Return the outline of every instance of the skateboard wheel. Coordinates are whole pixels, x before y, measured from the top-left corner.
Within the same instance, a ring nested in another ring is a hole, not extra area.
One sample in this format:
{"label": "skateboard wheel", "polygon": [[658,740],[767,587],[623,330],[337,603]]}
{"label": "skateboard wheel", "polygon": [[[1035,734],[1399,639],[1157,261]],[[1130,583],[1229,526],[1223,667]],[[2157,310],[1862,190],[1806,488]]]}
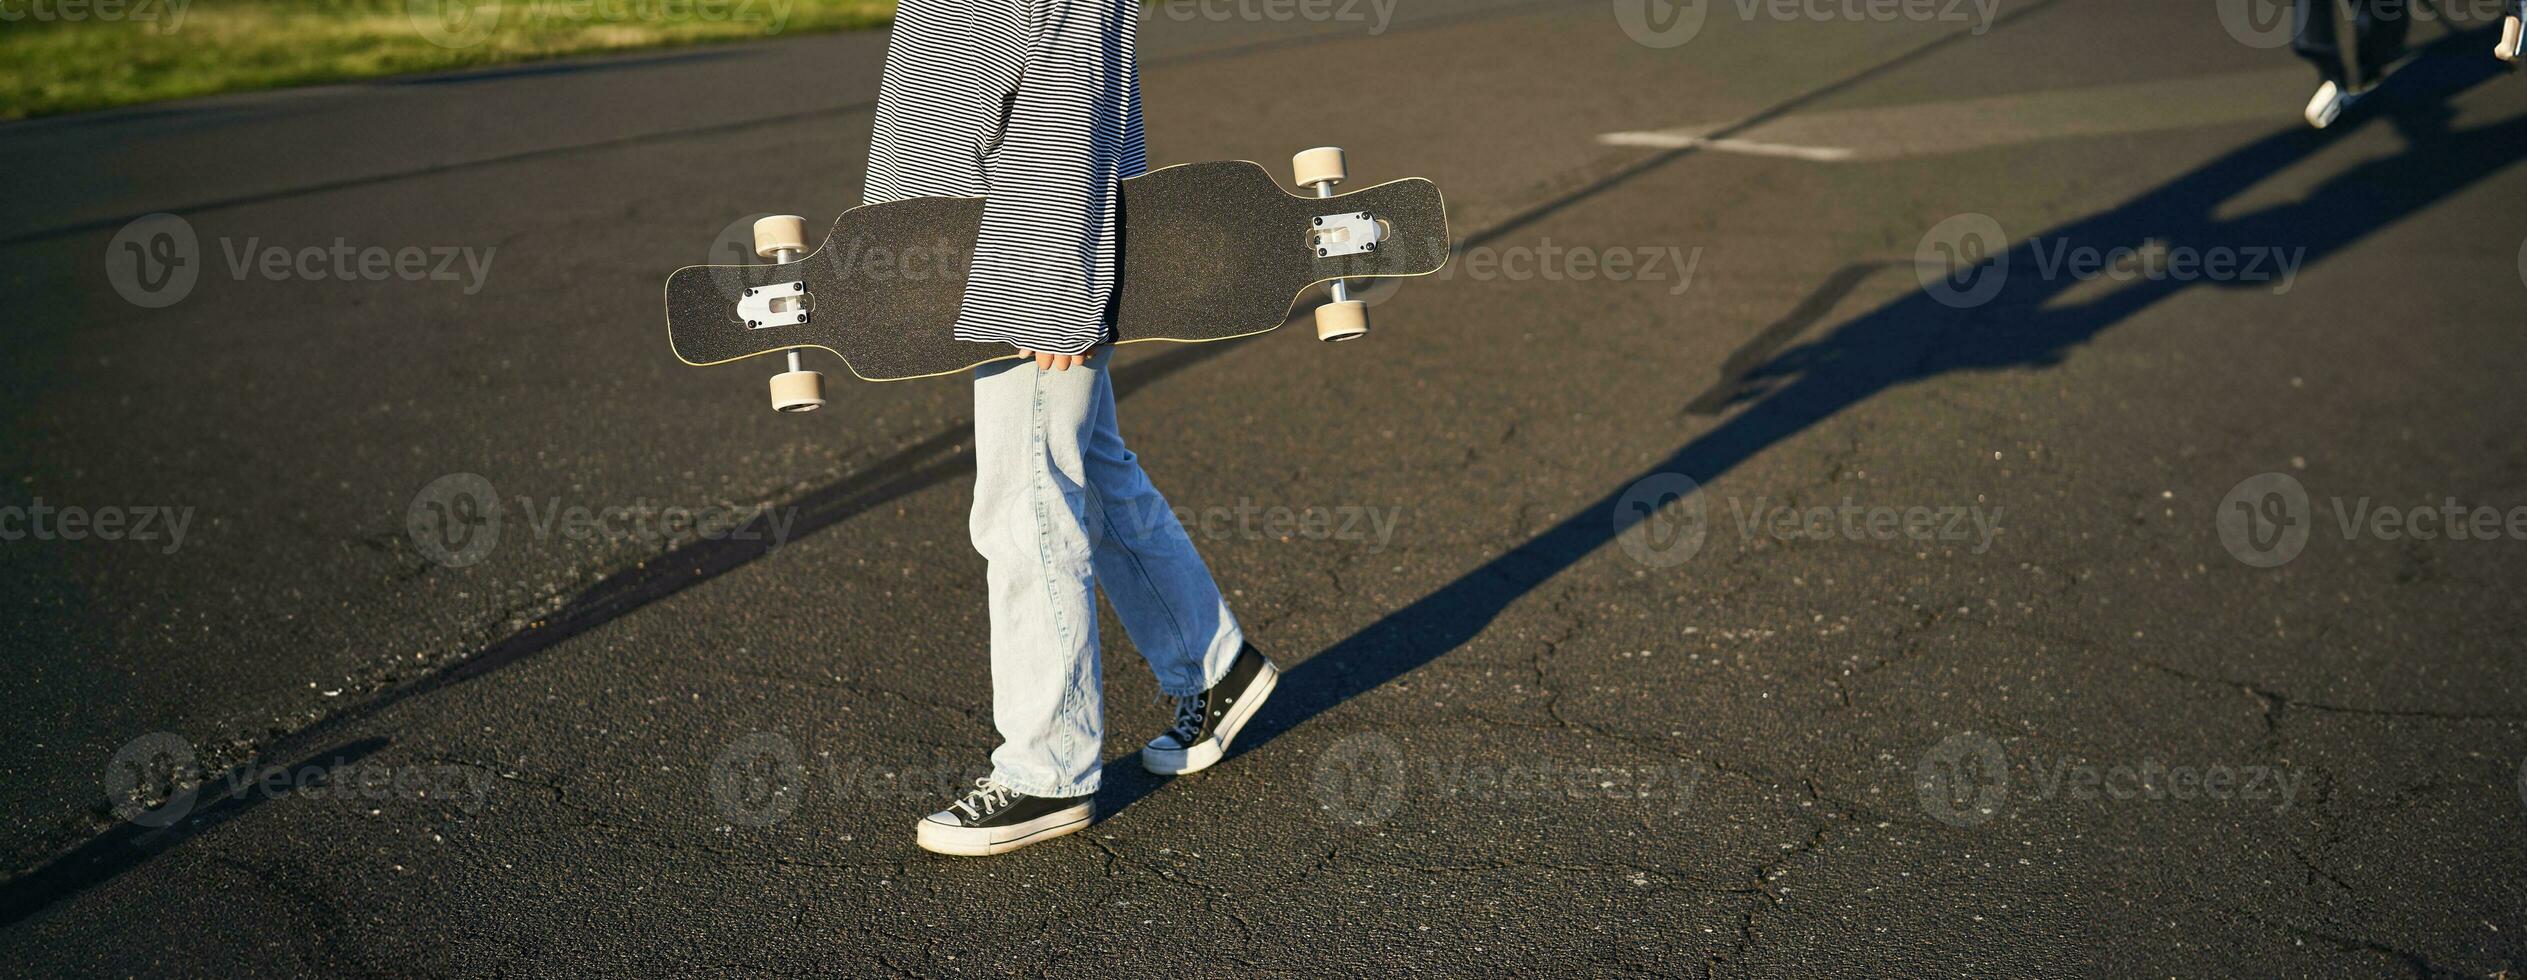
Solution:
{"label": "skateboard wheel", "polygon": [[820,372],[800,370],[776,374],[769,381],[770,397],[774,411],[784,413],[802,413],[816,410],[824,405],[824,377]]}
{"label": "skateboard wheel", "polygon": [[1343,300],[1328,303],[1316,308],[1314,315],[1318,336],[1321,341],[1334,342],[1349,340],[1364,336],[1369,330],[1366,302],[1356,300]]}
{"label": "skateboard wheel", "polygon": [[2502,38],[2495,50],[2496,56],[2505,61],[2515,63],[2521,61],[2522,49],[2522,19],[2516,15],[2505,18]]}
{"label": "skateboard wheel", "polygon": [[752,227],[756,253],[760,258],[773,259],[779,250],[805,252],[805,226],[803,217],[793,215],[773,215],[757,220]]}
{"label": "skateboard wheel", "polygon": [[1348,178],[1344,153],[1340,147],[1327,146],[1309,149],[1294,155],[1292,162],[1296,183],[1303,188],[1326,182],[1339,183]]}

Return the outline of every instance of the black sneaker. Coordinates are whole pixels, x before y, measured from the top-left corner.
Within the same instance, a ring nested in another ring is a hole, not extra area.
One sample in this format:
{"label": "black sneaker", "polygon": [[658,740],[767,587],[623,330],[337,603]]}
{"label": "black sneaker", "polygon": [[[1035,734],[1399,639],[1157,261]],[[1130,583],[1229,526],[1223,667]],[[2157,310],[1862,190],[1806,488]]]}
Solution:
{"label": "black sneaker", "polygon": [[1146,744],[1140,755],[1146,770],[1159,775],[1178,775],[1200,771],[1218,762],[1232,741],[1276,686],[1279,671],[1251,643],[1243,647],[1228,673],[1209,690],[1176,699],[1176,725]]}
{"label": "black sneaker", "polygon": [[977,779],[975,788],[944,810],[925,817],[917,824],[917,843],[923,849],[942,854],[976,856],[998,854],[1080,830],[1093,822],[1093,796],[1058,798],[1028,796],[987,778]]}

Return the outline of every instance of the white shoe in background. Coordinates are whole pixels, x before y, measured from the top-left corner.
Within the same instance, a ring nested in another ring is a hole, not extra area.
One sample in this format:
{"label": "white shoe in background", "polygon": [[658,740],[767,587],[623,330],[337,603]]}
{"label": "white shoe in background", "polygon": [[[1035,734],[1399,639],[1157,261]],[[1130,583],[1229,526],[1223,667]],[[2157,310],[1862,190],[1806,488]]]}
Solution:
{"label": "white shoe in background", "polygon": [[2356,88],[2347,88],[2331,80],[2322,83],[2305,110],[2306,121],[2315,129],[2326,129],[2337,120],[2340,116],[2376,90],[2378,81],[2372,80]]}
{"label": "white shoe in background", "polygon": [[2336,82],[2329,80],[2322,83],[2304,110],[2305,119],[2312,128],[2323,129],[2331,125],[2339,116],[2350,100]]}

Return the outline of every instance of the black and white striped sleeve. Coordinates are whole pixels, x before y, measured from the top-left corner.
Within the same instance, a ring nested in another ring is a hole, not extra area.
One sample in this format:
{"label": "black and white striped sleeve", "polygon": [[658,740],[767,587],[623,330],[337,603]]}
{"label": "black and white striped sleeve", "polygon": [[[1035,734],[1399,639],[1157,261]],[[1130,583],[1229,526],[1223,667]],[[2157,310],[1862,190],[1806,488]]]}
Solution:
{"label": "black and white striped sleeve", "polygon": [[956,336],[962,340],[1007,342],[1024,349],[1076,354],[1107,339],[1109,306],[1118,282],[1120,181],[1145,170],[1146,156],[1136,60],[1136,6],[1133,0],[1022,0],[1023,61],[997,144],[984,154],[988,198]]}
{"label": "black and white striped sleeve", "polygon": [[1136,0],[900,0],[889,43],[863,199],[872,203],[929,195],[984,195],[987,200],[955,335],[960,340],[1008,343],[1028,350],[1077,354],[1107,338],[1109,308],[1118,282],[1120,182],[1147,169],[1136,55]]}

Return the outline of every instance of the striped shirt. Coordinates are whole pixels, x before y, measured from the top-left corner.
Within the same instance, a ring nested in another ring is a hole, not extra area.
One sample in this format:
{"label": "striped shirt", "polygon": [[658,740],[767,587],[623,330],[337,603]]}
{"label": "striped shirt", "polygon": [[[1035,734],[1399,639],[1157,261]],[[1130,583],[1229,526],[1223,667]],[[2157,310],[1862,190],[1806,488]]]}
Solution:
{"label": "striped shirt", "polygon": [[890,33],[863,197],[869,204],[922,196],[986,196],[986,204],[955,335],[959,340],[1007,343],[1036,352],[1079,353],[1107,338],[1110,303],[1116,286],[1120,181],[1147,169],[1137,65],[1135,0],[901,0]]}

